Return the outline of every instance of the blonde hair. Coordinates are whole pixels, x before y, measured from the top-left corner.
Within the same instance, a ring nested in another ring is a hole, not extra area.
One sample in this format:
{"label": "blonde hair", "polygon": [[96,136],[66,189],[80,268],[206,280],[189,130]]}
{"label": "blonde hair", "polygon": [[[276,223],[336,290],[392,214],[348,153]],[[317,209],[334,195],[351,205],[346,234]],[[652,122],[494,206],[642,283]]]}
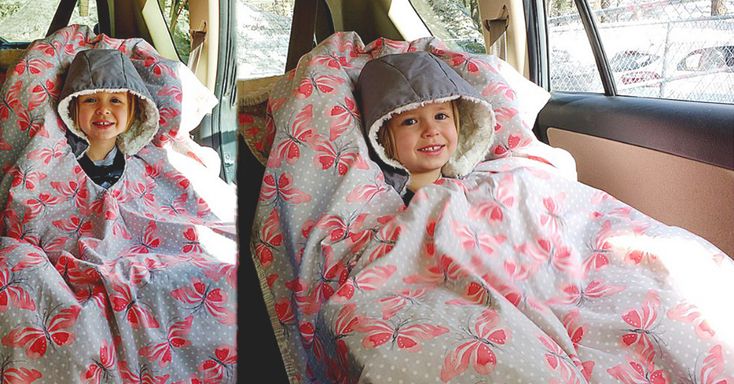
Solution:
{"label": "blonde hair", "polygon": [[[137,96],[126,90],[125,92],[127,96],[128,108],[128,119],[126,128],[126,132],[130,128],[132,124],[138,117],[139,110],[137,105],[139,101],[138,100]],[[79,104],[78,100],[80,96],[75,96],[69,103],[69,112],[74,125],[78,127]]]}
{"label": "blonde hair", "polygon": [[[383,122],[377,133],[377,142],[384,148],[385,154],[389,159],[397,160],[395,157],[396,152],[395,143],[392,132],[388,126],[388,122],[395,117],[391,117],[390,119]],[[457,132],[457,137],[460,133],[460,129],[461,125],[458,103],[458,99],[450,100],[454,122]]]}

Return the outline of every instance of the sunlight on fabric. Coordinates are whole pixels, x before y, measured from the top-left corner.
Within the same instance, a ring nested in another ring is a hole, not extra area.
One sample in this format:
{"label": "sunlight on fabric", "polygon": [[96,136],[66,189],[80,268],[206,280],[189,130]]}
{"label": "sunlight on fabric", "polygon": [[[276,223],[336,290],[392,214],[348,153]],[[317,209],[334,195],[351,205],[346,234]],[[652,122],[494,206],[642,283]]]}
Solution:
{"label": "sunlight on fabric", "polygon": [[202,147],[192,141],[187,141],[188,148],[181,146],[176,142],[171,149],[167,150],[168,158],[172,165],[190,181],[192,187],[207,203],[210,210],[224,222],[235,223],[236,207],[236,186],[227,184],[218,177],[218,169],[211,169],[186,154],[188,152],[197,157],[205,164],[212,162],[211,156],[217,157],[211,149]]}
{"label": "sunlight on fabric", "polygon": [[692,324],[701,338],[711,337],[715,331],[717,339],[728,341],[729,347],[734,347],[734,314],[734,307],[726,304],[730,295],[734,290],[734,272],[727,263],[722,263],[717,257],[727,257],[722,253],[714,256],[709,248],[705,248],[700,242],[693,241],[689,238],[659,238],[630,234],[613,237],[607,240],[616,248],[627,249],[626,261],[650,266],[650,268],[662,268],[661,276],[665,276],[683,300],[676,302],[666,303],[665,316]]}
{"label": "sunlight on fabric", "polygon": [[205,252],[218,260],[218,261],[231,264],[235,264],[237,255],[237,242],[233,239],[229,239],[222,236],[207,226],[196,225],[195,229],[197,233],[199,243]]}

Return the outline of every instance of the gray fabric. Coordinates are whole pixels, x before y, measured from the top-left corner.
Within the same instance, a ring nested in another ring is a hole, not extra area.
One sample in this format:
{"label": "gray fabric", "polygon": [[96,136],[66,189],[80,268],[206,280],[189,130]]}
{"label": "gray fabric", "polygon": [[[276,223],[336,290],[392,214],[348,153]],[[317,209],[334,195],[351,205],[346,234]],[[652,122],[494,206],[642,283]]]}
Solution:
{"label": "gray fabric", "polygon": [[377,141],[377,133],[380,127],[394,114],[419,107],[427,103],[457,100],[461,124],[456,151],[442,170],[443,175],[449,177],[462,177],[470,173],[477,163],[483,159],[490,143],[495,122],[495,117],[490,104],[449,65],[428,52],[412,52],[384,56],[368,62],[361,71],[358,81],[357,89],[364,119],[364,133],[369,144],[372,157],[381,166],[387,182],[402,194],[409,180],[409,172],[398,162],[386,157],[384,149]]}
{"label": "gray fabric", "polygon": [[86,135],[74,123],[69,110],[69,105],[72,99],[81,95],[102,91],[128,91],[137,96],[139,102],[137,119],[129,129],[117,138],[117,147],[128,156],[136,153],[144,146],[151,141],[158,129],[159,111],[144,83],[130,59],[119,51],[111,49],[90,49],[77,54],[70,65],[60,97],[58,108],[59,114],[69,130],[79,137],[87,141]]}

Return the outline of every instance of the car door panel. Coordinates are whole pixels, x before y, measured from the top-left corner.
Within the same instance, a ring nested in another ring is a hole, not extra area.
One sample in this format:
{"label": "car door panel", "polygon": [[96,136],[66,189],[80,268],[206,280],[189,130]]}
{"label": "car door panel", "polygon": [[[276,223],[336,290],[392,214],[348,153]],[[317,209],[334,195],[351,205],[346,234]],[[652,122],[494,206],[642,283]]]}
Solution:
{"label": "car door panel", "polygon": [[617,97],[580,93],[576,94],[554,93],[552,98],[538,116],[539,137],[551,145],[566,149],[575,157],[580,181],[606,192],[665,224],[683,227],[705,238],[728,254],[734,254],[734,240],[730,229],[734,224],[734,145],[734,132],[731,125],[734,107],[729,105],[626,97]]}

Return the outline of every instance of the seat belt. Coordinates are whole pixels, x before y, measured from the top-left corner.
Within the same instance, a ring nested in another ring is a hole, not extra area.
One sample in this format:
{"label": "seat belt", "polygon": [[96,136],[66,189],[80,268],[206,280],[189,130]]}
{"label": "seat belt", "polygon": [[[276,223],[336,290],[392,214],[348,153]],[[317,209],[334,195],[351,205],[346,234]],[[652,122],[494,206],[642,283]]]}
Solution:
{"label": "seat belt", "polygon": [[310,51],[313,47],[318,4],[319,0],[296,0],[294,6],[289,45],[285,71],[295,68],[301,56]]}
{"label": "seat belt", "polygon": [[489,44],[490,53],[495,55],[505,61],[507,54],[506,49],[507,44],[506,41],[506,33],[509,22],[509,13],[506,6],[503,5],[502,9],[496,18],[485,20],[485,27],[489,32],[490,39]]}
{"label": "seat belt", "polygon": [[75,6],[78,0],[61,0],[56,10],[55,14],[47,31],[46,36],[50,35],[56,31],[68,25],[72,15]]}
{"label": "seat belt", "polygon": [[198,66],[203,48],[203,43],[206,41],[207,27],[206,21],[202,21],[201,29],[195,30],[191,29],[191,49],[187,65],[192,72],[195,73]]}

